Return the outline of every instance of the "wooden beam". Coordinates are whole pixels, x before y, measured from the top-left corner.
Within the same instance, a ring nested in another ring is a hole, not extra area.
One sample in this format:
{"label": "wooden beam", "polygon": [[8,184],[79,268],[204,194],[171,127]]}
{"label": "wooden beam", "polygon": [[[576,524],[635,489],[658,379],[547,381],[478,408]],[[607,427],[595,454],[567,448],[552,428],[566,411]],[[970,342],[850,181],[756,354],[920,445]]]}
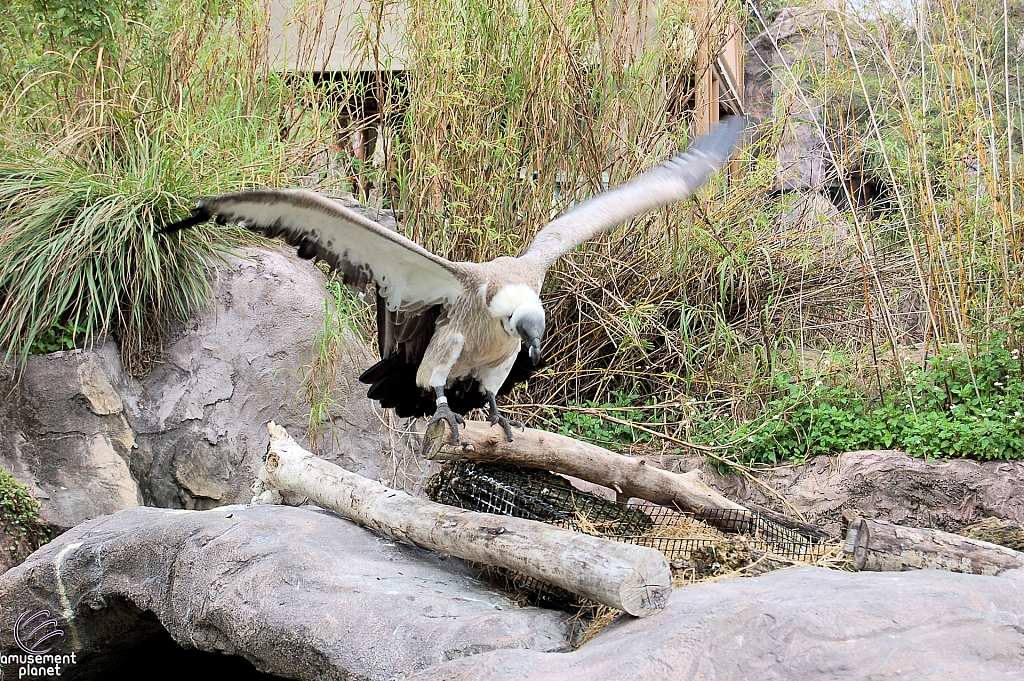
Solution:
{"label": "wooden beam", "polygon": [[390,488],[322,460],[302,448],[281,427],[268,423],[272,440],[255,489],[254,503],[280,503],[280,491],[305,496],[320,506],[339,513],[390,538],[482,564],[510,569],[641,618],[663,609],[672,590],[672,576],[666,557],[655,549],[616,542],[525,519],[462,510],[418,498]]}

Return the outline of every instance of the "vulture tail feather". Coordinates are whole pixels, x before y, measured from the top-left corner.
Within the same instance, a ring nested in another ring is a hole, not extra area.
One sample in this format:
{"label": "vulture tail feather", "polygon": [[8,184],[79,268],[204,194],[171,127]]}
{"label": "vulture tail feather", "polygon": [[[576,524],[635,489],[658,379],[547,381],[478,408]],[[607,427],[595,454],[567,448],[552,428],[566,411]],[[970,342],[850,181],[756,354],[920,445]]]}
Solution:
{"label": "vulture tail feather", "polygon": [[[436,409],[435,397],[432,391],[421,388],[415,381],[420,360],[406,361],[404,352],[399,350],[365,370],[358,380],[370,385],[366,396],[379,402],[381,407],[394,409],[397,416],[404,418],[415,418],[432,416]],[[471,410],[487,407],[487,401],[477,381],[471,378],[465,378],[447,387],[445,393],[450,408],[456,413],[465,414]],[[506,381],[498,391],[499,396],[510,392],[516,384],[527,380],[537,370],[544,367],[544,362],[535,367],[526,349],[520,351]]]}

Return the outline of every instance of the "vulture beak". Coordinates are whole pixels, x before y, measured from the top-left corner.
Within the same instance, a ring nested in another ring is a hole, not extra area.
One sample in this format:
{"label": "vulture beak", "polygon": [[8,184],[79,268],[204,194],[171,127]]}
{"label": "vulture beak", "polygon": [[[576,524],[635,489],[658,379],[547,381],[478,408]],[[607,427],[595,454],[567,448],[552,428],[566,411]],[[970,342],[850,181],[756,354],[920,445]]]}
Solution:
{"label": "vulture beak", "polygon": [[544,334],[544,310],[538,306],[533,308],[528,307],[516,325],[516,330],[522,341],[523,346],[527,348],[529,356],[534,366],[542,364],[541,347],[541,339]]}
{"label": "vulture beak", "polygon": [[530,342],[529,349],[529,356],[534,366],[537,366],[541,360],[541,356],[540,339],[534,339]]}

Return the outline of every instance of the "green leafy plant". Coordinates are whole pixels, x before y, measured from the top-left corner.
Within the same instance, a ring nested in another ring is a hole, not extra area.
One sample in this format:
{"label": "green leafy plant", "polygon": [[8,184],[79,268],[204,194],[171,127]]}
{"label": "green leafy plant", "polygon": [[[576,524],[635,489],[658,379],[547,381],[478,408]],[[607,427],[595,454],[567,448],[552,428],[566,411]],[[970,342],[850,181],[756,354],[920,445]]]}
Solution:
{"label": "green leafy plant", "polygon": [[613,391],[616,401],[599,404],[591,402],[546,410],[545,421],[560,433],[617,450],[633,447],[667,446],[676,454],[689,443],[704,451],[713,451],[720,462],[752,465],[807,461],[815,456],[864,449],[897,449],[928,458],[962,457],[983,460],[1024,460],[1024,363],[1020,346],[1007,334],[997,333],[969,352],[957,346],[949,346],[928,360],[926,368],[906,364],[901,372],[893,371],[879,390],[870,383],[859,382],[842,366],[827,379],[814,371],[800,375],[779,370],[770,385],[771,396],[752,419],[721,418],[708,404],[643,402],[635,392]]}
{"label": "green leafy plant", "polygon": [[21,563],[26,557],[40,546],[49,541],[49,536],[44,527],[39,515],[40,503],[29,490],[6,471],[0,468],[0,540],[5,542],[3,549],[7,554],[6,563],[11,566]]}
{"label": "green leafy plant", "polygon": [[127,23],[144,21],[147,15],[156,5],[150,0],[62,0],[58,2],[42,0],[11,0],[8,10],[9,20],[13,20],[26,43],[37,38],[49,51],[70,54],[80,51],[107,50],[116,58],[120,46],[117,38],[125,33]]}
{"label": "green leafy plant", "polygon": [[630,446],[652,442],[652,435],[636,427],[662,426],[664,422],[656,421],[658,411],[637,409],[635,405],[641,400],[637,394],[621,389],[612,390],[613,401],[604,403],[587,402],[580,404],[571,404],[564,410],[548,410],[544,420],[561,434],[589,442],[618,451]]}
{"label": "green leafy plant", "polygon": [[[1024,459],[1024,374],[1020,348],[1013,345],[1005,334],[997,334],[972,352],[948,347],[931,359],[925,369],[907,367],[904,386],[894,378],[878,396],[852,385],[826,385],[817,380],[801,381],[788,374],[778,375],[774,387],[779,397],[770,401],[758,417],[745,422],[718,424],[719,432],[729,432],[735,440],[730,452],[739,462],[776,463],[785,460],[804,461],[814,456],[862,449],[897,448],[922,457],[963,457],[981,460],[1004,459]],[[717,434],[705,422],[696,434],[699,439],[712,442]]]}
{"label": "green leafy plant", "polygon": [[81,347],[81,339],[86,330],[71,323],[65,324],[57,323],[38,334],[29,349],[29,354],[43,354],[65,350],[69,350]]}

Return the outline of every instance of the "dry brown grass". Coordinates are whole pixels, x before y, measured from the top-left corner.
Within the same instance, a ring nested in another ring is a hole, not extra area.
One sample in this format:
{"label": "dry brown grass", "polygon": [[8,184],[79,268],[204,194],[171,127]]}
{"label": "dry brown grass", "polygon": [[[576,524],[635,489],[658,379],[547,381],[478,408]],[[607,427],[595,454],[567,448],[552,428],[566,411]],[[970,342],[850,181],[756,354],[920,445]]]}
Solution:
{"label": "dry brown grass", "polygon": [[[652,527],[648,536],[654,540],[674,539],[705,540],[696,548],[687,552],[667,551],[675,589],[701,583],[711,583],[738,577],[755,577],[775,570],[801,566],[814,566],[842,570],[851,570],[849,558],[843,550],[842,543],[811,544],[794,532],[793,541],[806,545],[807,555],[799,559],[763,550],[762,539],[754,536],[726,534],[714,527],[685,514],[669,514],[665,519]],[[582,608],[577,617],[586,624],[574,646],[581,647],[608,626],[622,613],[608,606],[593,605]]]}

